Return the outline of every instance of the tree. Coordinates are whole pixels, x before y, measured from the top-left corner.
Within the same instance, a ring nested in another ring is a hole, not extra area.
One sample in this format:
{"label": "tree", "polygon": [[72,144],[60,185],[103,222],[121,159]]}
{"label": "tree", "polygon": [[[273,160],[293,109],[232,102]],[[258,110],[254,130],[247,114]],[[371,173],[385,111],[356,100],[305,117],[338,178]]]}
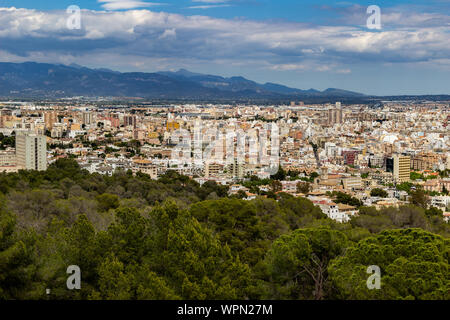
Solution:
{"label": "tree", "polygon": [[156,227],[148,239],[150,253],[147,260],[157,274],[165,279],[171,284],[175,293],[184,299],[196,300],[209,299],[243,299],[247,297],[251,279],[249,267],[240,261],[239,257],[234,257],[228,245],[222,244],[219,240],[209,229],[202,225],[186,210],[180,210],[176,204],[170,201],[161,206],[156,207],[150,214],[152,225]]}
{"label": "tree", "polygon": [[239,199],[243,199],[247,198],[247,195],[245,191],[241,190],[239,190],[236,195],[237,198]]}
{"label": "tree", "polygon": [[388,198],[386,197],[388,197],[388,193],[384,190],[379,188],[374,188],[373,190],[372,188],[370,195],[374,197]]}
{"label": "tree", "polygon": [[304,227],[308,224],[317,219],[326,219],[327,216],[323,213],[321,209],[313,204],[309,199],[299,197],[299,198],[290,197],[290,198],[283,197],[279,200],[279,204],[281,209],[284,213],[285,217],[285,221],[289,224],[291,230],[295,230],[299,228]]}
{"label": "tree", "polygon": [[333,192],[332,195],[334,197],[334,201],[337,203],[340,203],[349,205],[357,207],[361,207],[363,204],[360,200],[346,193],[340,192]]}
{"label": "tree", "polygon": [[105,260],[99,268],[99,291],[93,292],[90,299],[125,300],[136,299],[141,300],[174,300],[179,298],[167,284],[165,280],[150,270],[149,265],[130,265],[126,266],[113,255]]}
{"label": "tree", "polygon": [[319,174],[316,172],[312,172],[310,175],[311,182],[314,181],[315,178],[319,177]]}
{"label": "tree", "polygon": [[111,209],[115,209],[119,207],[120,203],[119,201],[119,197],[117,195],[109,194],[105,193],[96,197],[96,199],[98,203],[99,210],[105,212]]}
{"label": "tree", "polygon": [[0,300],[11,299],[27,299],[32,288],[33,280],[36,280],[36,269],[34,266],[33,252],[34,252],[35,239],[32,235],[18,234],[15,229],[16,225],[15,217],[4,208],[4,200],[0,198]]}
{"label": "tree", "polygon": [[297,191],[298,193],[302,193],[306,195],[308,194],[312,191],[312,187],[311,187],[310,183],[306,182],[298,182],[296,186],[297,187]]}
{"label": "tree", "polygon": [[193,217],[206,224],[206,226],[215,232],[218,236],[220,241],[229,245],[232,251],[240,256],[243,262],[254,265],[263,258],[269,244],[264,241],[262,225],[258,216],[256,208],[252,202],[234,199],[219,199],[221,200],[206,201],[197,203],[191,206],[190,211]]}
{"label": "tree", "polygon": [[404,191],[408,193],[408,194],[410,193],[412,188],[414,185],[410,182],[404,182],[400,184],[398,184],[396,185],[396,189],[400,191]]}
{"label": "tree", "polygon": [[266,257],[267,271],[270,280],[268,284],[271,295],[279,299],[312,299],[321,300],[327,297],[331,290],[328,280],[328,265],[331,260],[343,254],[348,242],[347,238],[342,232],[325,227],[316,228],[300,229],[287,235],[283,235],[279,239],[275,241]]}
{"label": "tree", "polygon": [[[335,299],[431,299],[448,300],[450,296],[448,289],[450,281],[449,275],[448,252],[450,241],[439,236],[419,229],[404,229],[402,230],[387,230],[378,235],[363,240],[353,247],[347,250],[344,255],[333,260],[328,269],[332,283],[337,288]],[[367,280],[370,276],[367,272],[367,268],[372,265],[379,266],[381,270],[381,290],[369,290],[367,286]]]}
{"label": "tree", "polygon": [[274,180],[273,182],[272,180],[271,186],[272,192],[277,193],[275,192],[280,192],[282,189],[282,185],[280,181],[276,180]]}
{"label": "tree", "polygon": [[271,176],[271,179],[276,180],[282,181],[286,179],[286,173],[284,169],[283,169],[280,165],[276,174]]}
{"label": "tree", "polygon": [[443,211],[435,207],[431,207],[431,208],[425,210],[425,214],[430,217],[435,216],[442,217],[443,215]]}
{"label": "tree", "polygon": [[418,189],[416,190],[411,192],[410,197],[410,203],[412,203],[412,204],[426,209],[428,206],[430,202],[430,200],[423,189]]}

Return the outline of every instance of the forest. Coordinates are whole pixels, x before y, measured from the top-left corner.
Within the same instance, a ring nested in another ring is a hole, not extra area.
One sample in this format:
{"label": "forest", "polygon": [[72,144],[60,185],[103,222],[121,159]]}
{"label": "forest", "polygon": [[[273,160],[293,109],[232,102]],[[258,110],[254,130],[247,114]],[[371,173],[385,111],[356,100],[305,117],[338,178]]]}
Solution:
{"label": "forest", "polygon": [[[343,224],[332,221],[307,199],[280,193],[274,198],[259,197],[250,201],[228,195],[228,187],[209,182],[201,185],[187,177],[171,171],[154,181],[144,174],[119,171],[109,177],[82,171],[75,160],[59,159],[44,172],[28,171],[0,174],[0,300],[179,300],[245,300],[249,299],[288,300],[413,300],[450,300],[450,225],[444,221],[438,210],[424,208],[416,204],[379,210],[371,207],[360,207],[360,215]],[[81,274],[81,290],[69,290],[66,285],[67,268],[72,265],[80,266]],[[381,268],[381,289],[370,290],[367,285],[367,268],[373,264]]]}

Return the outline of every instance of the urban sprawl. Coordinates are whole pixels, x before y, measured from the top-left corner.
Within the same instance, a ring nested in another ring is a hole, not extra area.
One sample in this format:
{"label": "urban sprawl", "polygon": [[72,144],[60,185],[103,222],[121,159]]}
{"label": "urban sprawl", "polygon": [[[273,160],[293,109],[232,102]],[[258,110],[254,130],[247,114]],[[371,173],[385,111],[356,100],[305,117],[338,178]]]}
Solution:
{"label": "urban sprawl", "polygon": [[409,203],[411,191],[421,190],[428,199],[428,206],[440,209],[446,222],[450,216],[450,137],[449,132],[450,112],[449,103],[419,102],[384,102],[375,108],[367,105],[344,105],[338,102],[333,104],[307,105],[301,102],[273,106],[176,104],[156,106],[99,105],[82,102],[33,103],[0,102],[0,172],[17,172],[21,170],[44,170],[59,158],[73,158],[87,171],[109,176],[119,169],[131,174],[146,174],[155,179],[171,170],[190,177],[201,184],[210,181],[229,186],[229,193],[243,199],[253,199],[259,196],[276,198],[281,192],[308,198],[329,217],[339,222],[345,222],[358,213],[359,206],[396,207]]}

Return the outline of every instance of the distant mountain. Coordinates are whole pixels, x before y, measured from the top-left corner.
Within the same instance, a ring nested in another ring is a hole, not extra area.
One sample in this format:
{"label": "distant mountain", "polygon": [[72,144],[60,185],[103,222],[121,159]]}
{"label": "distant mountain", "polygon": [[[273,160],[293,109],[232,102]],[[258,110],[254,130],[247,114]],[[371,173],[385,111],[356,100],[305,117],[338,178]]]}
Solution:
{"label": "distant mountain", "polygon": [[256,92],[263,95],[272,94],[287,96],[325,97],[364,97],[365,95],[355,92],[332,88],[327,89],[322,92],[314,89],[304,90],[293,88],[278,84],[272,83],[259,84],[253,81],[240,77],[235,77],[227,78],[219,76],[194,73],[182,69],[176,72],[160,72],[158,73],[175,79],[193,81],[205,87],[218,89],[224,91],[239,92],[243,90],[248,90]]}
{"label": "distant mountain", "polygon": [[91,69],[75,64],[69,66],[50,64],[27,62],[25,63],[0,63],[0,96],[7,97],[48,97],[91,96],[136,97],[159,99],[200,99],[204,100],[219,99],[295,99],[299,100],[305,97],[320,98],[342,98],[366,97],[362,94],[338,89],[328,89],[322,92],[312,89],[306,90],[296,89],[273,83],[260,84],[239,76],[227,78],[219,76],[195,73],[182,69],[176,72],[165,72],[151,73],[131,72],[123,73],[106,69]]}

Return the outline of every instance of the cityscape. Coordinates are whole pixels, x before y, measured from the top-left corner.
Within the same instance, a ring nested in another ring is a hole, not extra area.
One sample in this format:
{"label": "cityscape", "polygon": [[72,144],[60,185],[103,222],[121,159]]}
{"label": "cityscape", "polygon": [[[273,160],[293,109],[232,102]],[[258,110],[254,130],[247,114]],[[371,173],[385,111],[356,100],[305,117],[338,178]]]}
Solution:
{"label": "cityscape", "polygon": [[[357,199],[365,206],[386,207],[397,207],[407,204],[411,190],[422,189],[429,198],[429,205],[442,210],[442,218],[447,222],[450,216],[450,137],[448,133],[450,118],[449,104],[444,102],[387,102],[376,108],[360,105],[343,106],[340,102],[312,105],[294,101],[287,105],[260,106],[256,105],[208,105],[186,104],[143,107],[113,105],[100,107],[87,103],[61,103],[52,105],[33,103],[3,103],[0,123],[3,142],[0,154],[0,171],[9,173],[21,170],[46,170],[49,165],[62,158],[74,159],[80,167],[92,174],[111,175],[118,171],[147,174],[155,180],[172,170],[201,184],[210,181],[229,187],[229,195],[238,195],[243,199],[251,200],[259,196],[277,198],[276,194],[285,193],[298,197],[306,197],[321,208],[328,217],[339,222],[347,222],[359,212],[356,206],[334,202],[333,193],[343,192]],[[277,128],[275,140],[272,131],[268,126]],[[229,135],[240,131],[242,136]]]}
{"label": "cityscape", "polygon": [[[49,1],[45,3],[17,0],[0,6],[0,308],[12,301],[38,301],[37,307],[55,307],[62,300],[78,313],[83,300],[103,314],[103,308],[116,315],[131,309],[116,301],[140,301],[133,308],[158,311],[173,319],[259,317],[289,318],[300,309],[312,308],[313,312],[346,312],[367,300],[376,301],[377,309],[385,306],[382,301],[412,301],[402,306],[413,313],[419,300],[450,301],[450,46],[450,3],[446,1],[399,1],[394,3],[303,1],[174,0],[170,3],[112,0]],[[117,303],[101,305],[106,299]]]}

